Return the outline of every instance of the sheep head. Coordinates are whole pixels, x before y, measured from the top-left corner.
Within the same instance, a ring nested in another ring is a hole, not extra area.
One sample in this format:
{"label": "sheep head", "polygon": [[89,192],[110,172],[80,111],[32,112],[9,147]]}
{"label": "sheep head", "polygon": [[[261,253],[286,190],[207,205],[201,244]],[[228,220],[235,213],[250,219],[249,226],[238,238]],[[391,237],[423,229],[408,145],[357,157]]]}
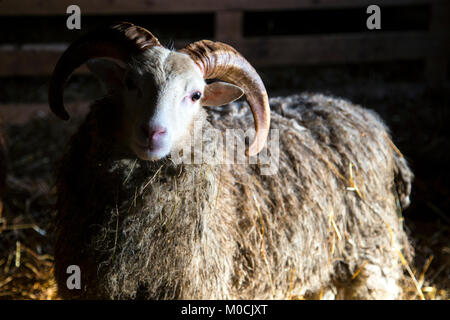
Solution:
{"label": "sheep head", "polygon": [[[219,106],[238,99],[244,94],[250,106],[255,122],[255,138],[246,152],[248,156],[256,155],[263,147],[267,137],[270,124],[270,113],[267,93],[259,76],[251,65],[233,48],[223,43],[204,40],[196,42],[179,51],[171,51],[161,46],[156,38],[148,31],[130,23],[121,23],[89,33],[72,44],[59,59],[52,76],[49,93],[49,102],[51,110],[64,121],[70,118],[63,105],[63,90],[65,82],[73,71],[82,64],[87,62],[89,69],[105,83],[110,93],[123,108],[123,132],[120,133],[124,141],[136,156],[144,160],[154,160],[163,158],[180,145],[189,133],[193,122],[201,115],[201,106]],[[207,84],[204,79],[224,80]]]}

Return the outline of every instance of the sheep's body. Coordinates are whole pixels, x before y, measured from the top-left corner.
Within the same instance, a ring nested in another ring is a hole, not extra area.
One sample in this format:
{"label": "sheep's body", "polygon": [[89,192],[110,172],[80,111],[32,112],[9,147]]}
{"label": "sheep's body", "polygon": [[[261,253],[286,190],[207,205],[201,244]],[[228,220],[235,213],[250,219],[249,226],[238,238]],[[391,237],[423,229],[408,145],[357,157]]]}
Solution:
{"label": "sheep's body", "polygon": [[[151,162],[138,160],[118,146],[115,135],[120,131],[113,119],[120,119],[119,109],[106,100],[95,105],[83,126],[73,138],[62,164],[58,180],[58,218],[56,252],[56,276],[61,294],[67,298],[155,298],[208,299],[237,298],[249,299],[288,298],[293,295],[311,296],[325,291],[330,298],[338,291],[341,298],[396,298],[400,293],[397,281],[401,275],[400,250],[407,258],[412,252],[402,226],[399,213],[398,197],[404,205],[408,204],[412,175],[404,159],[393,148],[384,125],[375,114],[345,101],[320,95],[304,95],[271,99],[272,116],[271,129],[279,129],[280,147],[279,169],[276,175],[261,176],[257,165],[176,165],[166,160]],[[239,104],[234,104],[233,110],[209,111],[209,123],[216,128],[249,128],[252,124],[252,114]],[[74,264],[80,266],[82,290],[66,288],[67,267]],[[204,141],[205,152],[213,157],[217,147],[213,141]]]}

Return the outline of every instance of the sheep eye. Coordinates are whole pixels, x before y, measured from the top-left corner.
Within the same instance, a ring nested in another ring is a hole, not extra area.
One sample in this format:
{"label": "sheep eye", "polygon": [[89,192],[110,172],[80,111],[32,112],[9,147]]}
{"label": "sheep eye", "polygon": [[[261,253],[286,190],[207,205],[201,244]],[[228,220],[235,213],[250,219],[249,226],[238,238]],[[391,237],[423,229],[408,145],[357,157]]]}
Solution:
{"label": "sheep eye", "polygon": [[193,93],[191,97],[191,100],[195,102],[195,101],[199,100],[201,96],[201,92],[197,91]]}

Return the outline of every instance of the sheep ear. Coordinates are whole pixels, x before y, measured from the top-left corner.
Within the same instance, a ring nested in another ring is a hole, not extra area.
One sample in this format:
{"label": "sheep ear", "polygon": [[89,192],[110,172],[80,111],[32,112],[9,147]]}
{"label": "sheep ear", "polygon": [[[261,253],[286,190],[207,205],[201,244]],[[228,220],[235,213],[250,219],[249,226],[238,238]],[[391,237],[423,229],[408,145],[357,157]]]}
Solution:
{"label": "sheep ear", "polygon": [[86,64],[88,68],[106,87],[109,92],[118,90],[123,88],[123,80],[125,72],[125,68],[124,68],[117,63],[111,60],[99,58],[95,59],[89,60]]}
{"label": "sheep ear", "polygon": [[203,97],[200,103],[204,106],[219,106],[227,104],[240,98],[245,92],[239,87],[235,85],[224,82],[219,81],[206,85],[204,91]]}

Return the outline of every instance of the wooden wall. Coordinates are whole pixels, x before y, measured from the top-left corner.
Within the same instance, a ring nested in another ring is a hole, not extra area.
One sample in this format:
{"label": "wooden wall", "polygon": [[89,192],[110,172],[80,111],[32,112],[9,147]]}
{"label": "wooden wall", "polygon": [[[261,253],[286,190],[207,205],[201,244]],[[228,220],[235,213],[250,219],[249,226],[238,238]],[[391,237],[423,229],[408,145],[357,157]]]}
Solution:
{"label": "wooden wall", "polygon": [[[66,8],[72,4],[77,4],[84,15],[134,15],[157,14],[214,13],[214,38],[231,44],[252,62],[255,66],[350,63],[379,61],[425,59],[426,63],[425,73],[429,81],[441,81],[447,77],[450,52],[450,0],[266,0],[223,0],[219,1],[201,0],[81,0],[49,0],[45,1],[27,0],[1,0],[0,5],[0,17],[47,16],[66,16]],[[392,6],[431,5],[429,30],[407,30],[387,32],[374,32],[370,35],[366,32],[354,33],[253,37],[243,37],[244,12],[255,11],[266,11],[316,9],[334,9],[365,8],[371,4],[377,4],[382,8]],[[1,43],[0,48],[0,76],[23,75],[47,75],[51,73],[58,57],[67,46],[67,43],[38,44],[15,44]],[[182,39],[175,41],[176,48],[184,45],[188,42]]]}

